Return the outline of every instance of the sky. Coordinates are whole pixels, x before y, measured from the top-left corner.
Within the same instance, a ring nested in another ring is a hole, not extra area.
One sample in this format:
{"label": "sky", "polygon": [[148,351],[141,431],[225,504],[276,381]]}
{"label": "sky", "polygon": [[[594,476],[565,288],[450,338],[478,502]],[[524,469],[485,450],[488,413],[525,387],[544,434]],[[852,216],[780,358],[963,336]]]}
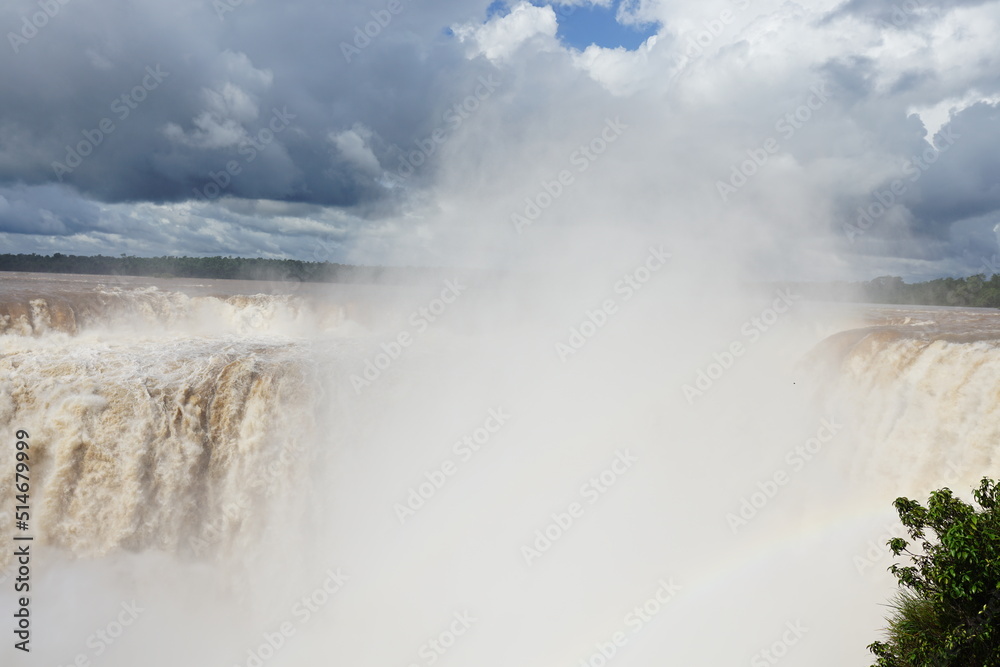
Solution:
{"label": "sky", "polygon": [[597,254],[621,233],[665,241],[711,268],[738,266],[740,274],[762,279],[855,280],[889,274],[910,280],[993,271],[1000,258],[1000,67],[997,43],[1000,4],[982,1],[766,0],[574,0],[562,3],[457,0],[339,1],[301,0],[7,0],[0,13],[0,247],[7,252],[161,255],[231,255],[374,264],[516,268],[547,266],[564,246]]}

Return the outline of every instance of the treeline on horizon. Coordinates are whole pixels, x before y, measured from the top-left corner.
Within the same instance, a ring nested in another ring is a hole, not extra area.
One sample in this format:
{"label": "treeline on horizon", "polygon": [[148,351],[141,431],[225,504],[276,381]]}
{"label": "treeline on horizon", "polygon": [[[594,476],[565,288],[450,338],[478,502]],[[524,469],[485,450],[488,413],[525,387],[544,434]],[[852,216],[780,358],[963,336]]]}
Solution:
{"label": "treeline on horizon", "polygon": [[[447,269],[443,268],[362,266],[325,262],[310,262],[298,260],[214,256],[210,257],[191,257],[81,256],[60,254],[42,255],[34,254],[0,254],[0,271],[102,275],[121,275],[143,277],[358,283],[390,283],[403,284],[421,280],[459,276],[473,282],[501,277],[498,272]],[[798,283],[791,286],[801,295],[815,299],[907,305],[929,305],[1000,308],[1000,272],[988,278],[983,274],[960,278],[942,278],[924,282],[906,283],[898,276],[884,276],[861,282]]]}
{"label": "treeline on horizon", "polygon": [[[354,283],[407,283],[422,279],[455,277],[456,271],[440,268],[360,266],[326,262],[310,262],[298,260],[233,257],[184,257],[88,256],[66,255],[58,253],[49,256],[34,254],[0,254],[0,271],[68,274],[115,275],[160,278],[181,278]],[[469,279],[485,277],[486,273],[461,270],[462,277]]]}
{"label": "treeline on horizon", "polygon": [[978,274],[964,278],[941,278],[923,282],[907,283],[899,276],[881,276],[870,281],[856,282],[809,283],[796,284],[795,288],[804,296],[820,299],[844,301],[858,301],[881,304],[1000,308],[1000,272],[988,278],[985,274]]}

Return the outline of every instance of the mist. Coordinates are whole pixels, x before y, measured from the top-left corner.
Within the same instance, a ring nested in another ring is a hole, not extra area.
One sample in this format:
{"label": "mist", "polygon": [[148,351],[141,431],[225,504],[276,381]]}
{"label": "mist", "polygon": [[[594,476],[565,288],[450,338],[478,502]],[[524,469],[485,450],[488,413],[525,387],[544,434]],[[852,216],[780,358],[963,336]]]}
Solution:
{"label": "mist", "polygon": [[[0,422],[29,433],[32,449],[31,654],[11,651],[11,665],[427,665],[868,664],[894,585],[886,539],[900,534],[891,502],[947,485],[960,490],[997,471],[987,449],[997,434],[962,387],[971,370],[986,388],[996,349],[981,340],[924,336],[954,315],[808,301],[793,282],[952,274],[977,270],[996,244],[995,137],[995,2],[910,3],[887,14],[864,3],[500,3],[448,2],[376,16],[387,3],[175,3],[74,3],[2,56],[0,134],[0,239],[10,252],[228,255],[454,269],[454,276],[400,284],[349,285],[67,276],[4,277],[0,294]],[[567,43],[559,28],[572,6],[614,6],[618,23],[651,31],[639,48]],[[17,608],[13,553],[0,557],[0,608]],[[15,1],[0,16],[14,30],[37,5]],[[0,468],[14,471],[14,440],[4,439]],[[61,172],[82,140],[94,144],[76,167]],[[488,269],[503,277],[471,283],[462,269]],[[380,26],[368,45],[352,41],[371,19]],[[960,321],[975,332],[994,326],[986,315]],[[123,119],[113,105],[124,93],[137,107]],[[5,540],[18,532],[9,512],[0,519]],[[12,473],[0,480],[0,497],[13,498]],[[144,85],[148,66],[170,73]],[[116,129],[92,140],[107,115]]]}
{"label": "mist", "polygon": [[[960,439],[925,440],[912,465],[893,466],[913,440],[871,442],[884,412],[875,404],[868,413],[853,400],[862,385],[846,370],[857,351],[818,342],[865,319],[857,308],[808,302],[790,290],[690,289],[692,270],[671,248],[633,243],[632,262],[538,280],[470,287],[457,278],[415,287],[320,286],[252,297],[200,295],[212,286],[121,278],[115,286],[91,279],[106,301],[87,324],[36,311],[20,316],[36,327],[4,336],[4,420],[30,432],[40,455],[34,474],[37,530],[32,580],[33,652],[12,664],[175,664],[296,665],[332,660],[427,664],[463,661],[479,664],[647,664],[650,660],[763,663],[765,650],[791,664],[862,664],[892,587],[885,537],[894,527],[891,499],[947,483],[971,484],[989,463],[963,458]],[[901,388],[889,378],[880,392],[890,402]],[[61,293],[76,318],[86,301]],[[959,415],[942,428],[964,428]],[[915,415],[898,420],[918,429]]]}

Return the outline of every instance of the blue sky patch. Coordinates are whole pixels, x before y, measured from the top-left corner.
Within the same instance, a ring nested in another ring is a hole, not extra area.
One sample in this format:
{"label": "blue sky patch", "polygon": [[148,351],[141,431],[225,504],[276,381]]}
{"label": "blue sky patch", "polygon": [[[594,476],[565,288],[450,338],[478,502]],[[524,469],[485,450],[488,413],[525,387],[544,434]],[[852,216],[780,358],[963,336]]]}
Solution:
{"label": "blue sky patch", "polygon": [[[565,45],[581,50],[593,44],[608,48],[624,47],[629,50],[635,50],[649,37],[657,33],[658,26],[654,24],[635,26],[621,24],[615,19],[619,0],[610,7],[584,6],[564,6],[554,5],[559,25],[557,36]],[[532,2],[540,7],[549,3],[539,2]]]}
{"label": "blue sky patch", "polygon": [[498,15],[502,16],[508,14],[508,3],[504,0],[494,0],[487,9],[486,15],[487,21]]}
{"label": "blue sky patch", "polygon": [[[580,6],[557,5],[539,0],[532,0],[532,4],[539,6],[551,5],[556,13],[559,28],[557,35],[563,44],[582,51],[592,44],[608,48],[624,47],[629,50],[635,50],[649,37],[657,33],[658,25],[650,24],[638,26],[628,26],[618,23],[615,17],[620,0],[616,1],[612,7]],[[494,0],[487,9],[487,20],[499,15],[504,17],[509,11],[509,3],[505,0]]]}

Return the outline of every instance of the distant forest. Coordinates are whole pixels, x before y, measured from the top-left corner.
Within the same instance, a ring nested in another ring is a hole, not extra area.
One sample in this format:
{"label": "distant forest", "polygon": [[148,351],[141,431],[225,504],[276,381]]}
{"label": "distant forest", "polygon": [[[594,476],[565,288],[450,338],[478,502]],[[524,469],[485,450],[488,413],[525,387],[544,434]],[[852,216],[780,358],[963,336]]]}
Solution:
{"label": "distant forest", "polygon": [[[404,268],[357,266],[323,262],[234,257],[181,257],[85,256],[67,255],[56,253],[51,256],[32,254],[0,254],[0,271],[117,275],[163,278],[187,278],[319,282],[366,283],[382,282],[393,283],[408,283],[422,278],[453,277],[456,272],[442,269],[409,267]],[[469,271],[461,271],[463,276],[468,277]]]}
{"label": "distant forest", "polygon": [[[423,279],[461,277],[474,283],[502,276],[495,272],[414,267],[370,267],[323,262],[233,257],[187,257],[79,256],[56,253],[50,256],[34,254],[0,254],[0,271],[140,276],[145,277],[360,283],[410,283]],[[863,282],[800,283],[793,286],[800,294],[814,299],[909,305],[933,305],[1000,308],[1000,272],[988,278],[983,273],[964,278],[944,278],[915,283],[905,283],[901,277],[884,276]],[[789,287],[786,282],[777,287]]]}
{"label": "distant forest", "polygon": [[924,305],[1000,308],[1000,272],[988,278],[983,273],[964,278],[942,278],[924,282],[905,283],[902,278],[895,276],[882,276],[869,281],[853,283],[846,282],[797,284],[796,288],[805,296],[821,299],[849,301],[860,301],[879,304]]}

